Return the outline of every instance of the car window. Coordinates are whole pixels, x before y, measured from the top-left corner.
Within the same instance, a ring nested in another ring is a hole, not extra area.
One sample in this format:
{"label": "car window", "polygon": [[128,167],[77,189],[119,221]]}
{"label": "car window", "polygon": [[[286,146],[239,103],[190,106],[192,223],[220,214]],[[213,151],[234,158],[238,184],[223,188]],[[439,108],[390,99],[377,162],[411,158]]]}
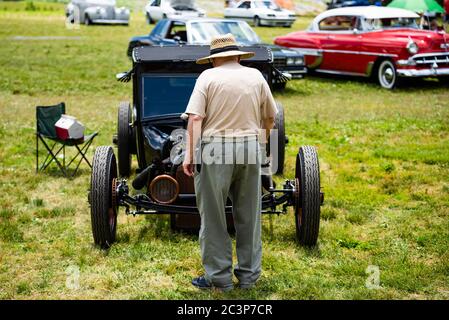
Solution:
{"label": "car window", "polygon": [[366,30],[370,31],[377,30],[395,28],[411,28],[418,29],[419,27],[417,21],[417,19],[413,18],[385,18],[383,19],[366,19],[365,22]]}
{"label": "car window", "polygon": [[165,38],[172,39],[176,38],[174,37],[179,37],[180,39],[181,40],[187,42],[187,34],[186,27],[185,23],[176,21],[172,22],[166,34]]}
{"label": "car window", "polygon": [[251,3],[250,1],[246,1],[244,2],[239,6],[238,7],[238,8],[242,8],[249,9],[251,7]]}
{"label": "car window", "polygon": [[209,44],[213,37],[218,35],[230,33],[233,34],[237,42],[241,44],[257,44],[261,42],[258,36],[251,28],[246,22],[238,21],[206,21],[204,22],[192,22],[189,27],[190,39],[190,43],[195,44]]}
{"label": "car window", "polygon": [[349,31],[355,29],[355,28],[360,29],[359,21],[358,17],[354,16],[333,16],[325,18],[319,22],[319,29],[322,31]]}
{"label": "car window", "polygon": [[152,6],[156,6],[156,7],[160,6],[161,2],[161,0],[154,0],[151,5]]}
{"label": "car window", "polygon": [[184,112],[188,103],[197,79],[198,75],[194,74],[180,74],[176,76],[173,74],[147,74],[142,76],[142,94],[143,112],[142,116],[145,118],[148,117],[172,114],[176,114]]}
{"label": "car window", "polygon": [[266,9],[279,10],[280,8],[278,5],[271,1],[253,1],[252,4],[254,8],[261,8]]}

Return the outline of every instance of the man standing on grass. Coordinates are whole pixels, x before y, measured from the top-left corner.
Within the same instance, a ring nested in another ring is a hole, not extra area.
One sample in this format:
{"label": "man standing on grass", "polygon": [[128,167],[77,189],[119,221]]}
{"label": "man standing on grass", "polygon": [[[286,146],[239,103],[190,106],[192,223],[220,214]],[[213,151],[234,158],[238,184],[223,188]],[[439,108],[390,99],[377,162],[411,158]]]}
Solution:
{"label": "man standing on grass", "polygon": [[[267,136],[273,127],[277,109],[268,84],[260,72],[256,69],[240,66],[240,60],[252,57],[255,53],[239,51],[232,33],[212,39],[210,56],[197,60],[198,64],[212,63],[214,68],[206,70],[199,76],[185,113],[189,115],[187,148],[183,169],[188,176],[194,176],[196,197],[201,219],[201,227],[199,237],[202,260],[205,271],[204,275],[194,279],[191,284],[200,289],[218,288],[225,291],[233,288],[232,273],[232,242],[227,230],[225,208],[228,195],[232,202],[234,223],[236,231],[236,247],[238,263],[233,270],[241,288],[251,288],[259,278],[261,271],[262,246],[261,241],[261,168],[259,156],[259,137],[260,129],[265,129]],[[197,146],[197,152],[193,151]]]}

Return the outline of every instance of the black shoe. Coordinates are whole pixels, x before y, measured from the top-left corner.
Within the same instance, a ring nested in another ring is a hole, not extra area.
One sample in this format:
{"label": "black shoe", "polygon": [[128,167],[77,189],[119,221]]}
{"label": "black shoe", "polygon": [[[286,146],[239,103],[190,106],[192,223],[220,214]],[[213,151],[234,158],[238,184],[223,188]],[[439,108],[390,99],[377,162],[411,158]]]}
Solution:
{"label": "black shoe", "polygon": [[238,284],[238,288],[239,288],[243,290],[248,290],[252,289],[255,285],[255,283],[240,283]]}
{"label": "black shoe", "polygon": [[217,289],[224,292],[229,291],[233,289],[233,285],[231,285],[227,287],[221,287],[215,286],[210,282],[203,276],[199,276],[201,277],[194,278],[191,283],[192,283],[192,285],[199,289],[205,290],[208,289]]}
{"label": "black shoe", "polygon": [[212,285],[204,276],[199,276],[201,277],[194,278],[191,283],[192,283],[192,285],[200,289],[212,289],[213,286]]}

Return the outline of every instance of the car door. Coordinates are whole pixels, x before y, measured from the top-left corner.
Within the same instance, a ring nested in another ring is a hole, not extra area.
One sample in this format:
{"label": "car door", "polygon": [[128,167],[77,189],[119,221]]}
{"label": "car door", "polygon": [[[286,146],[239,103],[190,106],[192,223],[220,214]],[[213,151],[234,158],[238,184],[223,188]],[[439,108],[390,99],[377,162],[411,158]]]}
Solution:
{"label": "car door", "polygon": [[151,4],[149,10],[150,15],[153,20],[158,21],[162,19],[162,13],[161,4],[161,0],[154,0]]}
{"label": "car door", "polygon": [[363,59],[361,59],[360,51],[362,42],[362,36],[360,32],[360,19],[356,16],[333,16],[325,18],[318,24],[320,29],[318,37],[323,51],[323,60],[319,68],[323,71],[332,71],[337,73],[360,74],[364,74],[366,70],[366,65],[363,65]]}
{"label": "car door", "polygon": [[251,20],[252,18],[248,16],[250,15],[251,1],[243,1],[243,2],[239,4],[236,8],[230,8],[230,17],[235,18],[247,20]]}

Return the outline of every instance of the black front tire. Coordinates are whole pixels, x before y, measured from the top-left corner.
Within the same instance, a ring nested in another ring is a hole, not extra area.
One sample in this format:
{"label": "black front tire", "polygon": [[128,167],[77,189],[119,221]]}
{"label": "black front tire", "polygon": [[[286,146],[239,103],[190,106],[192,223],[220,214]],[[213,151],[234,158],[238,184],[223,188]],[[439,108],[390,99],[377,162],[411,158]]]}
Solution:
{"label": "black front tire", "polygon": [[274,129],[278,130],[277,141],[278,149],[276,153],[277,155],[277,166],[275,174],[283,174],[284,170],[285,155],[286,139],[285,133],[284,114],[284,110],[283,106],[280,102],[276,102],[278,113],[276,116],[275,122]]}
{"label": "black front tire", "polygon": [[92,21],[89,16],[89,15],[86,14],[84,21],[85,25],[87,26],[92,25]]}
{"label": "black front tire", "polygon": [[259,17],[257,16],[255,16],[254,19],[254,25],[255,27],[259,27],[261,26],[261,22]]}
{"label": "black front tire", "polygon": [[95,244],[103,249],[109,248],[116,241],[116,231],[118,207],[113,202],[113,185],[117,176],[117,167],[114,153],[111,147],[102,146],[97,148],[94,155],[91,179],[91,188],[89,198],[91,206],[91,219],[93,236]]}
{"label": "black front tire", "polygon": [[316,245],[318,239],[320,219],[321,193],[320,195],[320,176],[318,156],[315,148],[310,146],[302,146],[299,150],[296,161],[296,172],[295,172],[297,192],[295,198],[295,219],[297,240],[302,245],[312,247]]}
{"label": "black front tire", "polygon": [[118,118],[117,135],[118,157],[118,161],[119,173],[121,177],[129,177],[131,170],[131,164],[132,158],[131,151],[132,135],[130,125],[132,119],[130,106],[128,102],[121,102],[118,109]]}

